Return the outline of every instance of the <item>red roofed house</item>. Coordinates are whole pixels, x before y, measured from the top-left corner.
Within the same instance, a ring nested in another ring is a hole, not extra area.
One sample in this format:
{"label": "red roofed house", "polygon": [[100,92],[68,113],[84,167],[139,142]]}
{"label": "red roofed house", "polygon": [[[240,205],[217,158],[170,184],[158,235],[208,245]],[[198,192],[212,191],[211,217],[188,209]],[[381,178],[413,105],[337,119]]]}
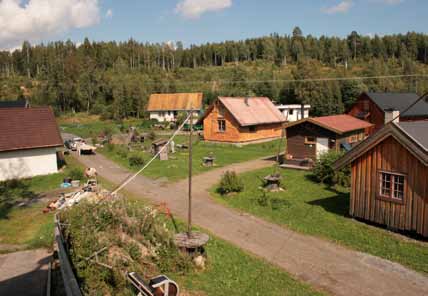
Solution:
{"label": "red roofed house", "polygon": [[333,149],[337,151],[343,149],[348,150],[365,138],[364,130],[372,126],[372,124],[348,115],[335,115],[331,116],[311,118],[306,118],[286,125],[287,146],[286,157],[289,160],[303,161],[309,159],[316,160],[321,154]]}
{"label": "red roofed house", "polygon": [[268,97],[253,97],[249,98],[239,97],[219,97],[207,110],[202,118],[204,126],[204,139],[207,141],[237,143],[245,143],[265,141],[281,137],[285,118]]}
{"label": "red roofed house", "polygon": [[36,108],[8,108],[0,109],[0,181],[24,178],[55,173],[58,171],[57,164],[57,148],[63,146],[63,142],[52,109],[48,107],[38,107]]}

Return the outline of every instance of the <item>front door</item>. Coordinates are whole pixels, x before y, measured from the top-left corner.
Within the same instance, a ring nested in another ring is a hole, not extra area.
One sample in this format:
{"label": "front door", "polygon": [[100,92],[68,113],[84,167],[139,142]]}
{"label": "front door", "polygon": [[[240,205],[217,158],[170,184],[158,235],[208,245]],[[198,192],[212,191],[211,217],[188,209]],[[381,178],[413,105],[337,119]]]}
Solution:
{"label": "front door", "polygon": [[321,154],[328,152],[329,148],[329,139],[327,138],[320,138],[318,137],[316,141],[316,155],[318,160]]}

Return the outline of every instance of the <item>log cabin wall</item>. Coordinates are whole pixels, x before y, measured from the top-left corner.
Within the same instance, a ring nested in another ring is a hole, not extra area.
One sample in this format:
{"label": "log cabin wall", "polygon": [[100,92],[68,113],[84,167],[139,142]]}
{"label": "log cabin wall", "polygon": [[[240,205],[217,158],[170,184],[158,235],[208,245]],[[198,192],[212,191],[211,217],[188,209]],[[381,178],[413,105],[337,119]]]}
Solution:
{"label": "log cabin wall", "polygon": [[[405,148],[391,136],[352,162],[350,212],[351,216],[381,224],[395,229],[409,231],[414,231],[426,237],[428,236],[428,168],[425,166]],[[402,203],[395,201],[382,199],[379,195],[379,171],[395,172],[405,175],[404,197]]]}
{"label": "log cabin wall", "polygon": [[369,113],[368,117],[364,120],[375,125],[374,126],[366,129],[365,131],[367,135],[370,135],[384,126],[385,122],[385,116],[384,111],[379,108],[366,94],[362,94],[357,100],[357,101],[351,108],[347,113],[348,114],[358,118],[358,114],[362,113],[367,112]]}
{"label": "log cabin wall", "polygon": [[[211,110],[204,120],[204,140],[209,141],[236,143],[241,143],[261,140],[278,138],[282,136],[283,123],[257,125],[252,127],[241,127],[228,110],[218,101],[213,105]],[[221,119],[225,121],[226,128],[224,132],[219,131],[218,120]]]}

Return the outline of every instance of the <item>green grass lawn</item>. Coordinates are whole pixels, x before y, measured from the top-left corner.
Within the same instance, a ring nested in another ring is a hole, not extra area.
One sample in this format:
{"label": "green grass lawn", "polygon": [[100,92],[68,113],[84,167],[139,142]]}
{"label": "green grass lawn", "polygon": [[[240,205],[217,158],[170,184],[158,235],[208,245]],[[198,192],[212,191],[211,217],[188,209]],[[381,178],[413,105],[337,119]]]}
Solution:
{"label": "green grass lawn", "polygon": [[3,193],[4,195],[0,200],[0,244],[5,244],[22,245],[23,248],[29,248],[48,247],[52,246],[53,238],[53,213],[44,214],[41,210],[46,206],[45,202],[37,202],[27,206],[17,207],[15,201],[22,201],[28,198],[36,197],[38,194],[60,188],[60,184],[63,182],[63,178],[69,175],[70,171],[77,168],[83,171],[84,167],[73,158],[67,155],[66,160],[67,165],[60,173],[26,179],[19,181],[17,188],[9,189]]}
{"label": "green grass lawn", "polygon": [[380,228],[374,227],[347,217],[349,206],[349,193],[345,190],[333,190],[320,184],[311,181],[309,173],[295,170],[280,170],[283,180],[284,192],[268,193],[264,196],[259,188],[261,184],[260,178],[272,173],[273,168],[269,168],[246,173],[241,176],[245,186],[244,191],[232,196],[221,196],[216,193],[216,188],[212,188],[212,193],[216,200],[227,205],[253,214],[275,223],[283,225],[300,232],[321,237],[333,241],[351,248],[400,263],[418,271],[428,273],[428,244],[411,240],[392,233]]}
{"label": "green grass lawn", "polygon": [[[207,171],[211,169],[225,166],[234,163],[242,162],[266,156],[277,154],[279,141],[275,140],[270,142],[247,145],[239,147],[233,145],[223,144],[208,143],[201,141],[195,141],[193,148],[193,163],[192,167],[194,175]],[[151,178],[159,178],[164,177],[171,181],[178,180],[187,177],[188,171],[188,150],[177,149],[175,154],[170,153],[168,161],[161,161],[156,159],[142,174]],[[128,158],[133,155],[141,156],[146,163],[153,155],[149,152],[150,142],[144,144],[146,151],[136,150],[129,153],[125,146],[110,145],[113,149],[106,147],[96,150],[110,159],[126,168],[136,171],[142,166],[132,167],[129,163]],[[206,167],[202,165],[202,158],[211,154],[215,156],[215,167]],[[187,143],[187,138],[183,136],[178,136],[175,141],[176,144]]]}

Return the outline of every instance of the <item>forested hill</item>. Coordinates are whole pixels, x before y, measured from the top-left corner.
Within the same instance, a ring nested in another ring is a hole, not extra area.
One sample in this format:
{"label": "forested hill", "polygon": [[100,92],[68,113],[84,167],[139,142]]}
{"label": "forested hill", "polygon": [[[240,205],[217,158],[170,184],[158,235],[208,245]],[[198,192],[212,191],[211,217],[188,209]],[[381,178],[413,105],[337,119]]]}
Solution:
{"label": "forested hill", "polygon": [[[304,36],[297,26],[291,35],[273,35],[240,41],[229,41],[184,48],[181,42],[160,44],[139,43],[132,39],[126,42],[90,42],[86,40],[79,46],[69,41],[32,46],[26,41],[20,50],[0,52],[0,99],[13,99],[20,96],[29,96],[33,105],[52,105],[57,112],[85,111],[101,114],[106,118],[120,118],[143,115],[148,96],[155,92],[176,92],[203,91],[207,103],[218,95],[254,95],[267,96],[279,102],[301,102],[313,104],[314,115],[341,113],[362,90],[389,91],[415,91],[420,93],[428,89],[428,35],[411,32],[403,34],[369,37],[353,32],[345,38]],[[307,79],[411,75],[415,74],[420,76],[385,77],[368,79],[313,81]]]}

